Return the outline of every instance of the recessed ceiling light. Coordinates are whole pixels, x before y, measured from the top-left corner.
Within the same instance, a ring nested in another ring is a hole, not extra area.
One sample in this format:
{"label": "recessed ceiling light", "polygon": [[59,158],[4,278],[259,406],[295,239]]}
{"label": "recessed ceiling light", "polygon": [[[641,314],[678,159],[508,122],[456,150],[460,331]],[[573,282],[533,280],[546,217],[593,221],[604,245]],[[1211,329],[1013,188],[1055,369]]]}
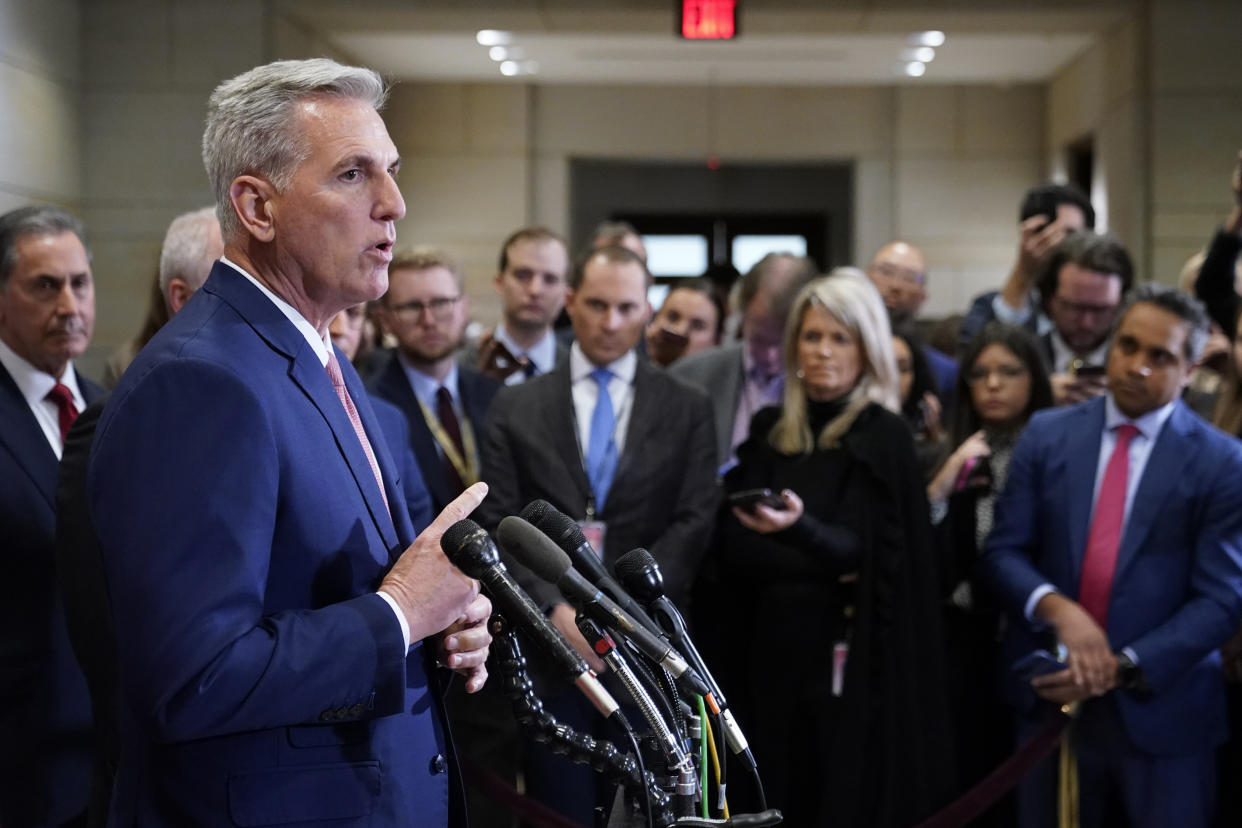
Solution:
{"label": "recessed ceiling light", "polygon": [[506,60],[519,60],[524,57],[524,53],[522,49],[518,47],[494,46],[489,49],[488,55],[491,59],[498,62]]}
{"label": "recessed ceiling light", "polygon": [[946,39],[945,32],[937,30],[929,30],[913,34],[907,39],[911,44],[934,47],[939,47],[943,45]]}
{"label": "recessed ceiling light", "polygon": [[519,72],[519,67],[516,61],[510,60],[506,60],[500,63],[500,70],[503,76],[516,76]]}
{"label": "recessed ceiling light", "polygon": [[919,61],[913,61],[906,63],[903,69],[905,75],[912,77],[920,77],[924,75],[926,70],[926,65]]}
{"label": "recessed ceiling light", "polygon": [[509,44],[512,40],[512,36],[509,31],[485,29],[477,31],[476,40],[479,45],[486,46],[503,46]]}
{"label": "recessed ceiling light", "polygon": [[921,47],[908,48],[902,51],[901,59],[904,61],[915,61],[925,63],[932,61],[936,55],[935,49],[929,46],[919,46]]}

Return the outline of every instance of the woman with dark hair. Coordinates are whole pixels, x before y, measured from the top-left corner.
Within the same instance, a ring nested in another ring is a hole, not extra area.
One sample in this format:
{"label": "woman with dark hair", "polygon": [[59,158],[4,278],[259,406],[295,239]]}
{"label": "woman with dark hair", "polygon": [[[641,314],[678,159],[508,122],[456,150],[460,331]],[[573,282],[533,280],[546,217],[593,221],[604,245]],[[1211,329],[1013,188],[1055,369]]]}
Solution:
{"label": "woman with dark hair", "polygon": [[[975,566],[992,525],[994,501],[1004,485],[1010,459],[1019,434],[1034,412],[1053,405],[1050,381],[1035,339],[1024,328],[993,322],[984,327],[966,349],[956,387],[956,402],[952,419],[951,444],[956,446],[927,488],[941,564],[941,582],[945,597],[944,626],[955,740],[963,785],[972,785],[1008,755],[1012,748],[1012,713],[1002,699],[1001,688],[1007,666],[1000,659],[1002,613],[975,589]],[[994,809],[983,824],[1006,825],[1005,815]]]}
{"label": "woman with dark hair", "polygon": [[924,354],[921,340],[906,327],[896,327],[892,334],[894,355],[899,381],[899,397],[902,415],[911,429],[915,439],[916,451],[926,481],[944,460],[946,438],[941,422],[942,404],[936,392],[936,379]]}
{"label": "woman with dark hair", "polygon": [[720,560],[749,637],[741,651],[752,709],[749,725],[771,806],[783,809],[789,826],[910,826],[945,802],[951,777],[934,555],[931,551],[926,502],[909,429],[898,414],[897,381],[889,322],[878,292],[865,276],[846,273],[815,280],[798,295],[786,326],[784,399],[782,407],[760,410],[724,484],[732,495],[767,488],[777,495],[757,503],[740,496],[723,516]]}

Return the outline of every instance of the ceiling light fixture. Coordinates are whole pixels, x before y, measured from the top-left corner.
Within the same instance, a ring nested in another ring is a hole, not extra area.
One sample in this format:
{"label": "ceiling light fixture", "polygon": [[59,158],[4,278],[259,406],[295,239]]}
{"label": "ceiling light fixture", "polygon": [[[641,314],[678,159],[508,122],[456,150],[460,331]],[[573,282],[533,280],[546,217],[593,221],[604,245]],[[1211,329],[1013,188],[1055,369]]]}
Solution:
{"label": "ceiling light fixture", "polygon": [[519,67],[516,61],[510,60],[506,60],[500,63],[500,71],[502,75],[509,77],[517,75],[519,72]]}
{"label": "ceiling light fixture", "polygon": [[512,36],[509,31],[485,29],[479,30],[476,34],[476,40],[479,45],[486,46],[504,46],[509,44],[512,40]]}
{"label": "ceiling light fixture", "polygon": [[912,61],[907,63],[906,63],[903,70],[905,75],[912,77],[920,77],[924,75],[926,70],[926,66],[923,62],[917,61]]}
{"label": "ceiling light fixture", "polygon": [[927,46],[937,48],[943,45],[946,39],[945,32],[937,30],[930,30],[912,34],[908,39],[909,42],[915,45]]}

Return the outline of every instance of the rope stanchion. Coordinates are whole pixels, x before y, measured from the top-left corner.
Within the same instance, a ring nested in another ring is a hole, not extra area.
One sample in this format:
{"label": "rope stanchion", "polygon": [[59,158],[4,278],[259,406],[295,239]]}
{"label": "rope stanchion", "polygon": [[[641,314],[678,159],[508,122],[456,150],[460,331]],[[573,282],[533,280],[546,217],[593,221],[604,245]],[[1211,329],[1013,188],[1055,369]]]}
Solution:
{"label": "rope stanchion", "polygon": [[1058,711],[1052,720],[1031,739],[972,788],[940,811],[916,825],[915,828],[955,828],[966,824],[977,817],[1009,791],[1040,761],[1049,755],[1060,744],[1072,719],[1068,714]]}

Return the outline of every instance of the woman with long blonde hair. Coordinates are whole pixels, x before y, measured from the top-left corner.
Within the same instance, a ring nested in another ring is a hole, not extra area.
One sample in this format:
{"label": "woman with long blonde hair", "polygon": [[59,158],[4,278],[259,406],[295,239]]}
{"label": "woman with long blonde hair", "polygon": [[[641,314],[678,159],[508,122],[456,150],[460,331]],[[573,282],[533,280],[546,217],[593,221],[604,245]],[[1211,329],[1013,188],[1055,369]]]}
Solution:
{"label": "woman with long blonde hair", "polygon": [[[936,576],[930,544],[927,505],[911,432],[899,413],[898,380],[887,313],[872,283],[859,273],[835,273],[810,283],[796,299],[786,328],[784,397],[782,407],[760,410],[725,482],[735,504],[721,519],[721,563],[732,588],[745,596],[750,636],[746,652],[751,729],[771,805],[782,809],[790,826],[907,826],[930,814],[948,793],[950,781]],[[768,489],[774,494],[755,503],[756,495],[741,492]]]}

